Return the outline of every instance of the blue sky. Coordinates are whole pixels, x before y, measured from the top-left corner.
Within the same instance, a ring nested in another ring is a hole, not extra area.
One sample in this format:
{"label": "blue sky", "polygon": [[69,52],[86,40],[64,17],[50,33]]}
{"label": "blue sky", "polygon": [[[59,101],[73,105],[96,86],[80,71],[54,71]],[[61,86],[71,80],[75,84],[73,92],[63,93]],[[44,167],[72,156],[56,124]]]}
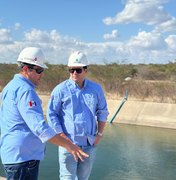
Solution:
{"label": "blue sky", "polygon": [[176,56],[176,0],[89,0],[85,1],[81,0],[0,0],[0,63],[15,63],[19,53],[22,49],[28,46],[34,46],[41,47],[45,54],[48,63],[53,64],[66,64],[68,58],[71,53],[77,50],[83,51],[87,55],[88,59],[91,64],[124,63],[130,63],[134,64],[145,63],[152,63],[156,64],[161,63],[175,62]]}

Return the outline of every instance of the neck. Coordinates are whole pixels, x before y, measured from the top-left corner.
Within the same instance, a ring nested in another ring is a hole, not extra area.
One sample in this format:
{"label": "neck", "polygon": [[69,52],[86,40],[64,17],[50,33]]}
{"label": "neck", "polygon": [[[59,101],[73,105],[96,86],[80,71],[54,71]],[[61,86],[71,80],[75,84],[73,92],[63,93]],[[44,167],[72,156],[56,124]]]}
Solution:
{"label": "neck", "polygon": [[80,88],[83,88],[84,84],[84,82],[80,82],[82,83],[77,83]]}
{"label": "neck", "polygon": [[18,73],[23,76],[28,79],[29,79],[28,75],[26,75],[28,74],[22,71]]}
{"label": "neck", "polygon": [[84,84],[84,80],[82,81],[78,81],[80,82],[75,81],[76,84],[81,88],[83,88]]}

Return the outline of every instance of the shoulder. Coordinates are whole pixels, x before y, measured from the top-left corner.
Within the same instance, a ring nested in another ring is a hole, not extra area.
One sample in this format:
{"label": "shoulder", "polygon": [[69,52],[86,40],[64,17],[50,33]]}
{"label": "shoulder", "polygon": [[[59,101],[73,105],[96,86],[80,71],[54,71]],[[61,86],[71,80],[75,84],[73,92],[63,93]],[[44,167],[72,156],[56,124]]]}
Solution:
{"label": "shoulder", "polygon": [[52,94],[56,94],[63,91],[65,89],[66,89],[68,81],[69,80],[66,80],[60,83],[56,86],[54,88],[52,92]]}
{"label": "shoulder", "polygon": [[102,88],[101,84],[98,83],[91,80],[86,79],[85,83],[86,81],[86,87],[94,89],[99,89],[97,90],[101,89],[102,89]]}
{"label": "shoulder", "polygon": [[8,99],[9,97],[11,101],[12,100],[16,102],[23,102],[20,100],[25,100],[24,102],[29,98],[33,99],[37,99],[38,97],[35,91],[31,86],[24,82],[25,83],[22,83],[18,82],[18,83],[15,81],[11,81],[5,88],[3,92],[4,95],[8,94]]}
{"label": "shoulder", "polygon": [[34,87],[31,86],[28,82],[21,78],[19,77],[21,76],[15,75],[13,79],[8,83],[4,89],[10,91],[17,93],[21,93],[22,94],[28,92],[34,91]]}

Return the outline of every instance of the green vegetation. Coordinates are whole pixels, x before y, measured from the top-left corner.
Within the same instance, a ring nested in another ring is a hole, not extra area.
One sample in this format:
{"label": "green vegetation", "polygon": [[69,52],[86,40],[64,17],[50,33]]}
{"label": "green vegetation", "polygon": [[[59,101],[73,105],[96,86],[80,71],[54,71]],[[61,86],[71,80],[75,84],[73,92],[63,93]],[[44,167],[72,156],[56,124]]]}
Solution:
{"label": "green vegetation", "polygon": [[[147,65],[141,64],[137,65],[129,64],[117,64],[113,64],[101,65],[93,65],[89,66],[88,78],[93,80],[101,84],[105,90],[106,94],[109,98],[118,98],[123,97],[126,89],[129,91],[129,98],[133,98],[141,100],[146,100],[161,102],[167,102],[176,103],[176,63],[162,64],[151,64]],[[45,70],[45,72],[40,84],[37,90],[41,93],[50,93],[55,86],[69,77],[68,68],[64,65],[52,65],[48,64],[49,69]],[[0,64],[0,92],[12,77],[14,74],[19,72],[18,68],[16,64]]]}

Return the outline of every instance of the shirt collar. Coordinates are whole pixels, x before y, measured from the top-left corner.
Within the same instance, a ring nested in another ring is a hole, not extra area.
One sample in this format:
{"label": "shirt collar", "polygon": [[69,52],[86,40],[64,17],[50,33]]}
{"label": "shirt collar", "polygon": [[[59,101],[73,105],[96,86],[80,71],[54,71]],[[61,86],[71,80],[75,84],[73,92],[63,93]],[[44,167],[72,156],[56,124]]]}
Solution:
{"label": "shirt collar", "polygon": [[[74,87],[79,87],[77,83],[70,78],[69,81]],[[84,80],[84,84],[83,88],[85,88],[87,84],[87,79]]]}
{"label": "shirt collar", "polygon": [[26,82],[32,86],[34,88],[36,88],[36,85],[33,83],[31,81],[20,74],[15,74],[14,78],[17,78],[22,80]]}

